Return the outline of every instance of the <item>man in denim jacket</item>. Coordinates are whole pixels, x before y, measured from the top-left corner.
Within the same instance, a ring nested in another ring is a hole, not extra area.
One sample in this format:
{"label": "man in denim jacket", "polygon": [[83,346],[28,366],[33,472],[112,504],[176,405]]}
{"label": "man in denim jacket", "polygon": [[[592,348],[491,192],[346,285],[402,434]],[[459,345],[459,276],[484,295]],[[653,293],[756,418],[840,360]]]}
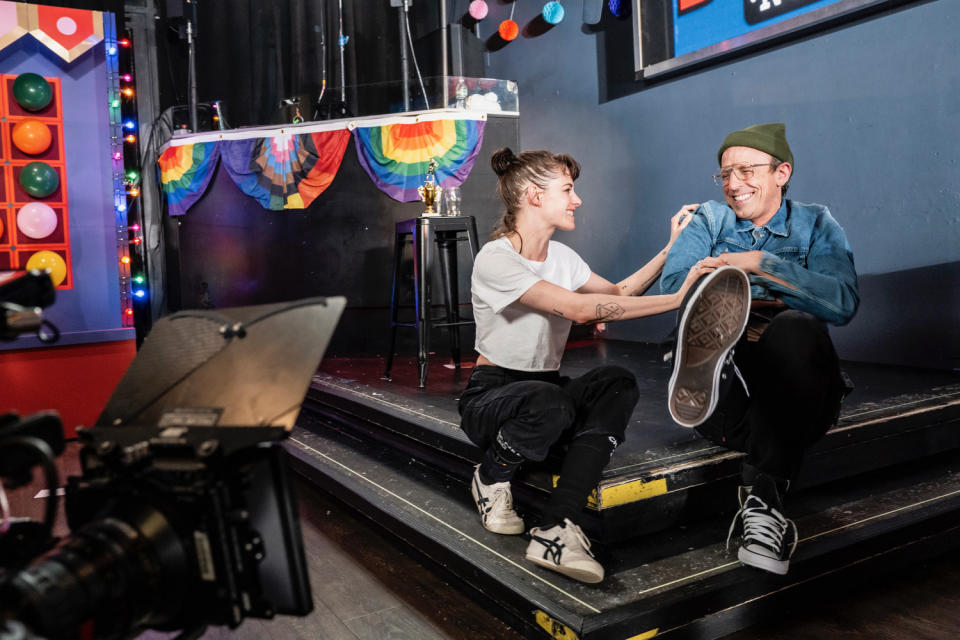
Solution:
{"label": "man in denim jacket", "polygon": [[784,517],[782,499],[791,480],[797,476],[805,451],[835,423],[845,388],[837,356],[825,324],[844,325],[852,319],[860,302],[852,253],[843,230],[825,207],[784,198],[795,164],[785,137],[785,124],[754,125],[728,135],[718,151],[719,173],[713,177],[723,191],[726,203],[712,201],[701,204],[669,253],[660,282],[663,293],[676,292],[692,265],[699,263],[717,270],[702,279],[682,307],[670,394],[670,413],[679,424],[690,427],[720,446],[745,452],[738,518],[743,523],[738,557],[743,564],[785,575],[797,538],[796,526]]}

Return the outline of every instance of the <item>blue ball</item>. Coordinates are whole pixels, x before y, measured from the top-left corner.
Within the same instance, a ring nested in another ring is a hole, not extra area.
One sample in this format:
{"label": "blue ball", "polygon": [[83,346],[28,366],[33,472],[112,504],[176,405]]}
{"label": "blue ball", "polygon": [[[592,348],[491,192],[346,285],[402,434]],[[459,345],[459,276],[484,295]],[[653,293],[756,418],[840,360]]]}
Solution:
{"label": "blue ball", "polygon": [[627,12],[628,7],[626,3],[621,0],[608,0],[608,6],[610,11],[614,16],[619,18],[624,16]]}
{"label": "blue ball", "polygon": [[564,17],[564,9],[560,2],[554,0],[546,3],[542,10],[542,16],[550,25],[555,25],[561,22]]}

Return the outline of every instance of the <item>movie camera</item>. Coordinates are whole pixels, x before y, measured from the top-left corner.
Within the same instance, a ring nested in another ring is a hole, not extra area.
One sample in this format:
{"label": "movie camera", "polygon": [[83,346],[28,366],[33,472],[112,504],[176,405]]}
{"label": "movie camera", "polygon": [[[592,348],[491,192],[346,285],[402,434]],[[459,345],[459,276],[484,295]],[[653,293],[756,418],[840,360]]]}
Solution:
{"label": "movie camera", "polygon": [[270,618],[277,614],[306,615],[313,607],[296,507],[281,441],[292,427],[309,384],[345,304],[344,298],[314,298],[291,303],[199,312],[181,312],[161,319],[154,327],[93,428],[79,428],[81,475],[67,479],[65,508],[70,534],[60,541],[52,536],[59,482],[54,460],[64,449],[63,428],[55,413],[0,416],[0,475],[7,490],[30,484],[34,466],[41,465],[49,494],[43,523],[10,518],[4,498],[0,541],[0,639],[132,638],[148,628],[182,632],[179,638],[198,638],[210,624],[236,627],[247,617]]}

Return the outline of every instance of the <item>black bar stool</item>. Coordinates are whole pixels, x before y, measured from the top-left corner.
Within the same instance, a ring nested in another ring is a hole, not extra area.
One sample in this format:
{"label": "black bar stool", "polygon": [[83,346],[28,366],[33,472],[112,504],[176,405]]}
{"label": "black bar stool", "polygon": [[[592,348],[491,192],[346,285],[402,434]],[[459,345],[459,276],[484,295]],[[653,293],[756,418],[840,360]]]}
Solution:
{"label": "black bar stool", "polygon": [[[468,241],[473,259],[480,250],[474,216],[421,216],[423,217],[396,222],[394,267],[391,300],[391,335],[384,377],[389,378],[392,367],[397,327],[416,327],[418,331],[419,388],[424,388],[427,374],[430,334],[432,327],[448,327],[454,365],[459,369],[460,365],[459,326],[473,324],[473,320],[461,320],[459,313],[459,293],[457,267],[457,243],[464,240]],[[414,304],[415,320],[411,322],[399,322],[398,285],[404,245],[408,236],[412,239],[414,264]],[[440,269],[440,275],[445,297],[445,318],[434,319],[431,314],[433,274],[438,261]]]}

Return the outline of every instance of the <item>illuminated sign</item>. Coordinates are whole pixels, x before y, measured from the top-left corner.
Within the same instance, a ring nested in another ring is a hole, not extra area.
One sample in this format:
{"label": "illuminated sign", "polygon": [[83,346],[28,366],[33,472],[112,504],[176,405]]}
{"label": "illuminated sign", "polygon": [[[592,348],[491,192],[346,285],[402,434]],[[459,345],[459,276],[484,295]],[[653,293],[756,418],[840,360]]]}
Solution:
{"label": "illuminated sign", "polygon": [[868,13],[917,0],[635,0],[634,19],[635,68],[639,77],[651,78],[661,74],[699,65],[714,58],[725,57],[817,29],[831,27],[843,21],[861,17]]}

